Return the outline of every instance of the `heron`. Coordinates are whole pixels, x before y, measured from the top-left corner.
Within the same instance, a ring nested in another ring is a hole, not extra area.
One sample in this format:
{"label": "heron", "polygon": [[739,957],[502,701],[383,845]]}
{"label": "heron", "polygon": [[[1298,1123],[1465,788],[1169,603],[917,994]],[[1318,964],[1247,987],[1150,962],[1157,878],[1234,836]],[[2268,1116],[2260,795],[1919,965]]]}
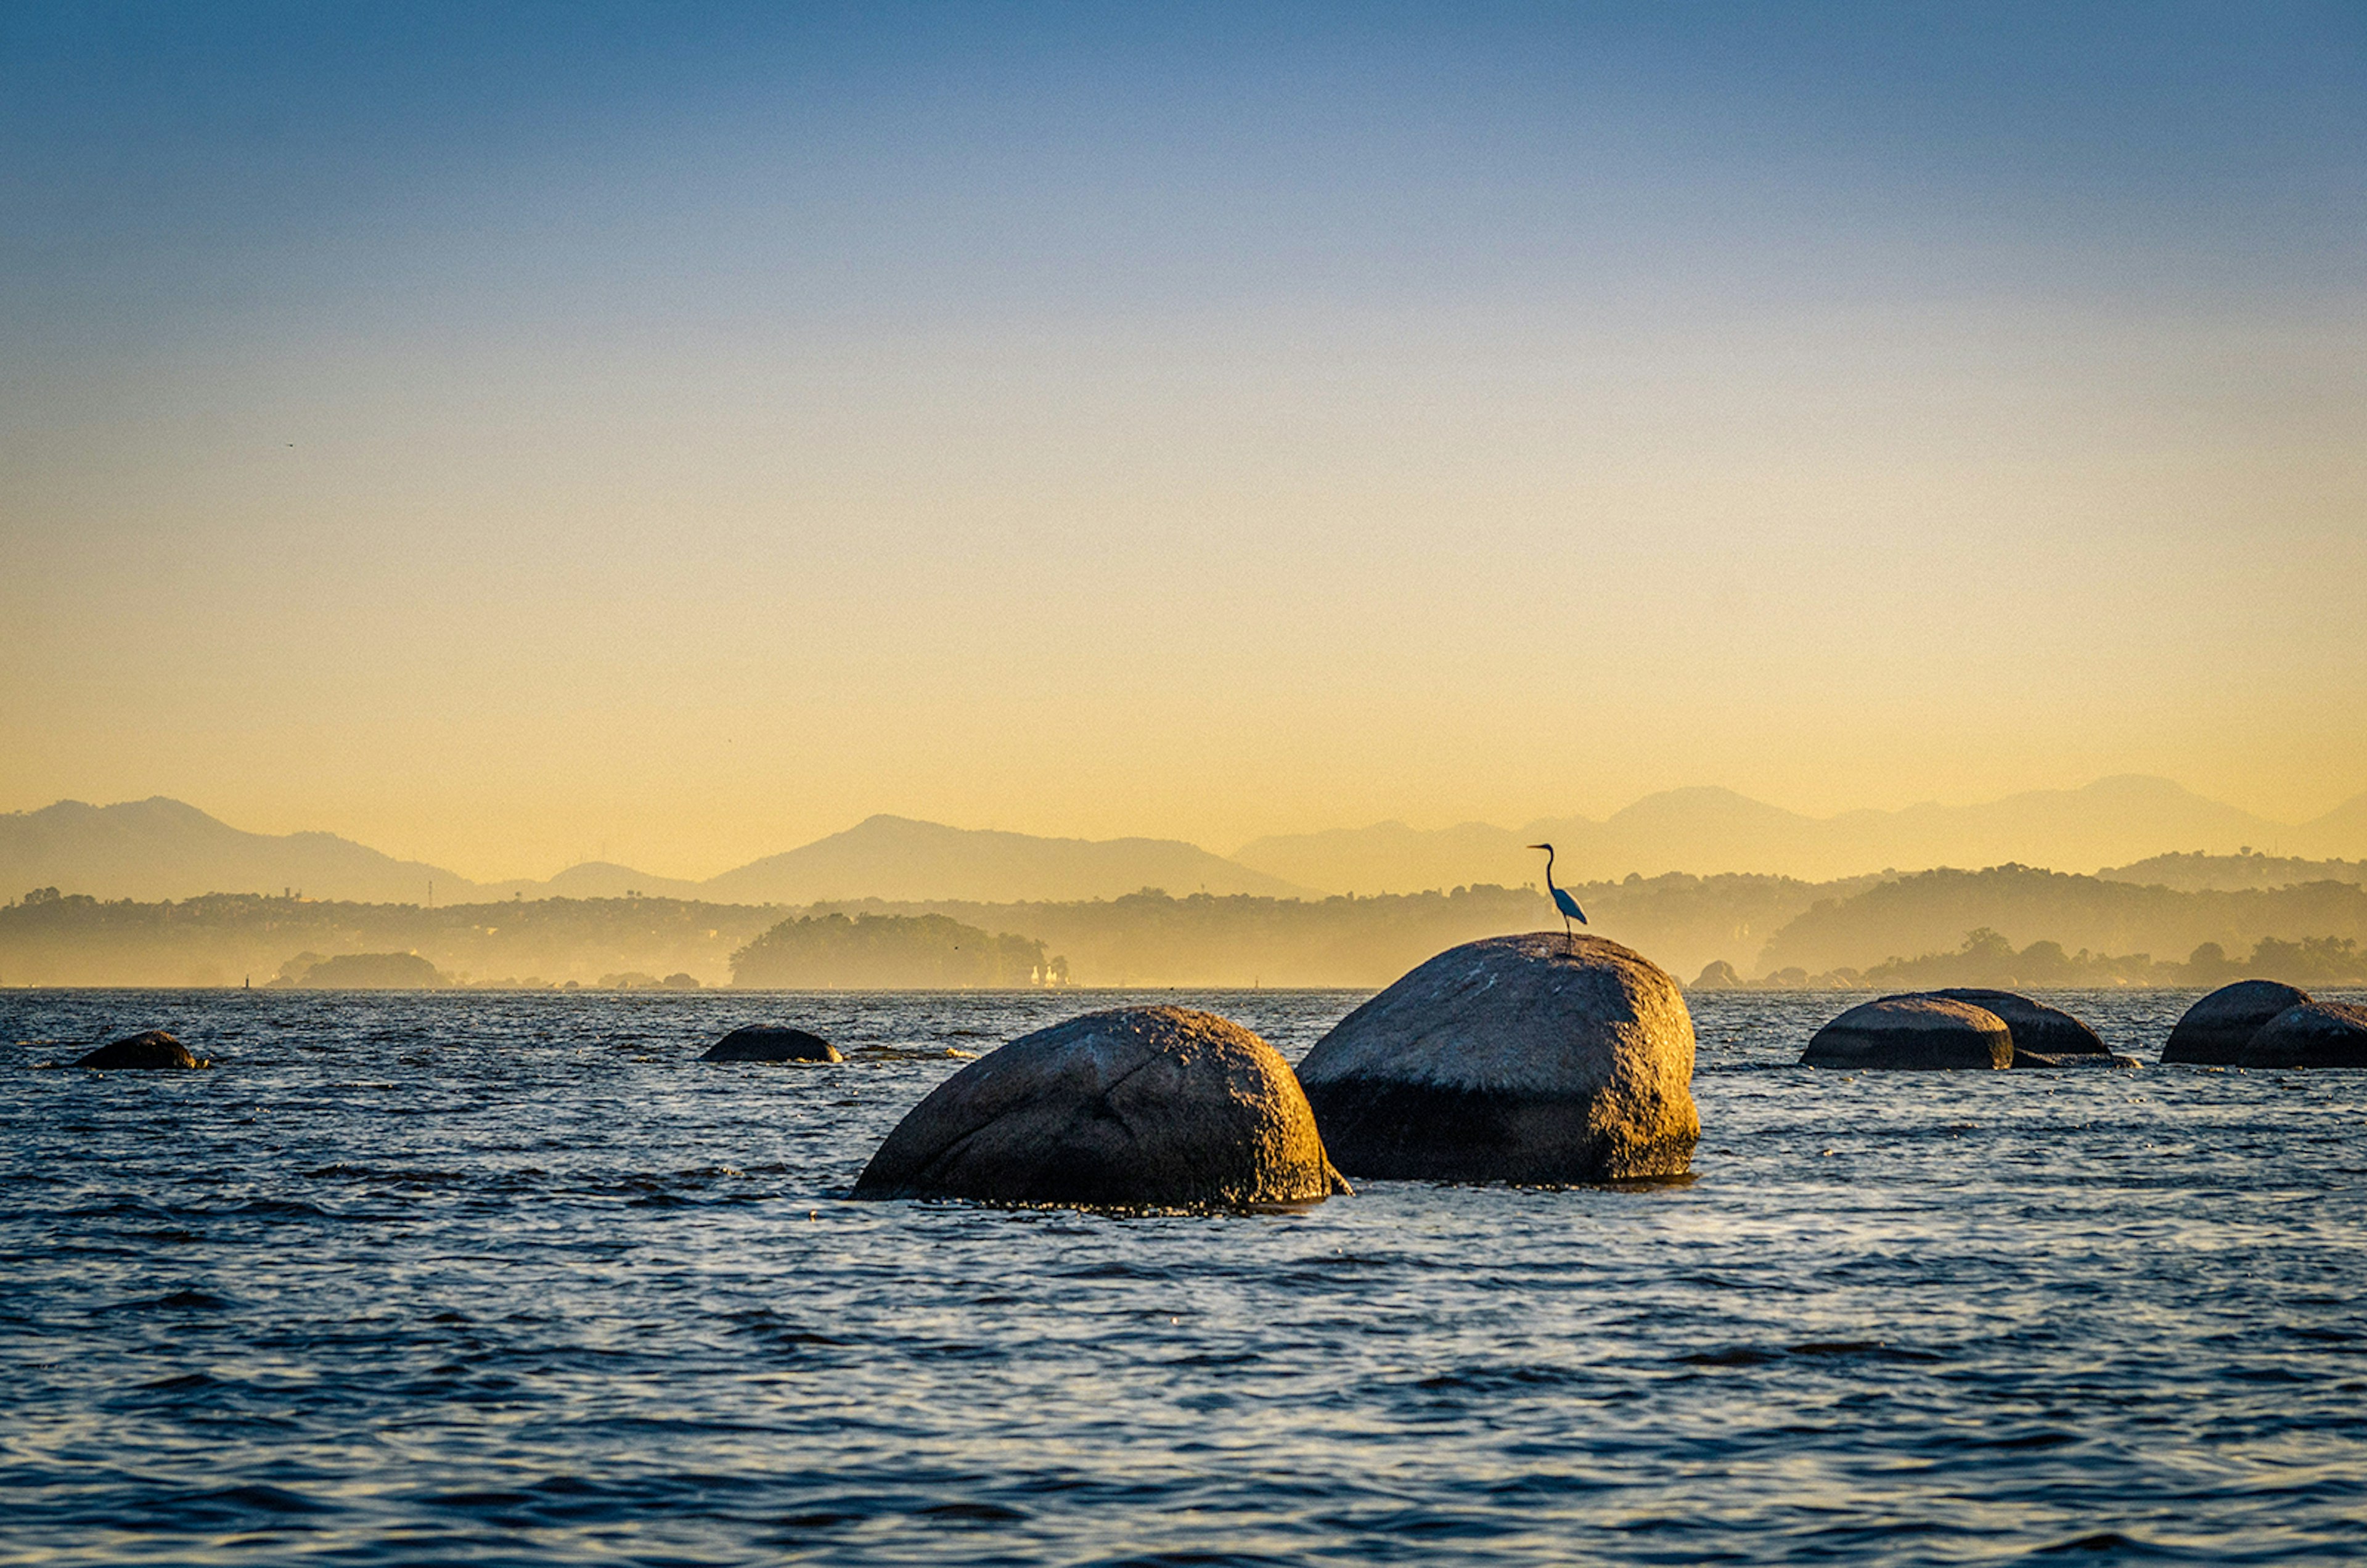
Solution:
{"label": "heron", "polygon": [[1589,923],[1583,912],[1572,895],[1553,884],[1552,872],[1555,852],[1553,845],[1548,842],[1527,846],[1533,850],[1542,850],[1546,853],[1546,886],[1555,906],[1564,919],[1566,938],[1574,953],[1574,933],[1569,923],[1574,919],[1580,924]]}

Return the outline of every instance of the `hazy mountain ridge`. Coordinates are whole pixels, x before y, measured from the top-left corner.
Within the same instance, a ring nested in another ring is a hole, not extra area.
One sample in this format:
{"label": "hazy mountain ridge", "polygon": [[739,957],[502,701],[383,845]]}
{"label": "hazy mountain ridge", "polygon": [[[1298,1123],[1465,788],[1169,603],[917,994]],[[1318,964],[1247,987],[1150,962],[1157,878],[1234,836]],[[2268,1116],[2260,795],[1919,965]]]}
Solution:
{"label": "hazy mountain ridge", "polygon": [[0,900],[45,886],[104,898],[186,899],[210,893],[283,893],[364,903],[427,903],[509,898],[658,897],[736,905],[801,905],[866,898],[1002,903],[1106,900],[1142,889],[1279,897],[1535,885],[1544,866],[1529,843],[1556,842],[1559,880],[1570,886],[1675,874],[1772,875],[1805,885],[1905,868],[2016,863],[2109,867],[2098,874],[2113,881],[2154,881],[2191,891],[2362,876],[2367,862],[2257,852],[2258,848],[2367,853],[2367,795],[2301,827],[2282,827],[2155,778],[2123,777],[2073,791],[2033,792],[1976,807],[1922,807],[1814,819],[1714,786],[1661,792],[1598,822],[1577,817],[1538,819],[1516,830],[1477,822],[1428,831],[1398,823],[1256,840],[1230,860],[1181,840],[1138,838],[1093,840],[963,829],[880,814],[841,832],[699,881],[663,877],[609,863],[583,863],[547,879],[479,884],[442,867],[397,858],[323,831],[271,836],[243,831],[166,797],[99,807],[74,801],[0,817]]}
{"label": "hazy mountain ridge", "polygon": [[1474,882],[1517,882],[1535,878],[1539,861],[1525,844],[1555,842],[1560,880],[1571,882],[1681,871],[1699,874],[1750,873],[1822,880],[1901,869],[2018,863],[2096,868],[2192,849],[2230,855],[2246,847],[2324,856],[2367,854],[2367,795],[2306,824],[2280,824],[2192,793],[2169,780],[2124,774],[2074,790],[2027,792],[1974,807],[1919,805],[1894,811],[1859,810],[1818,819],[1707,785],[1652,795],[1599,822],[1580,817],[1540,818],[1514,830],[1473,822],[1428,832],[1393,821],[1363,829],[1263,838],[1240,847],[1234,859],[1296,882],[1333,891],[1395,892]]}
{"label": "hazy mountain ridge", "polygon": [[216,891],[278,893],[288,889],[362,902],[425,902],[432,882],[439,897],[459,898],[478,889],[465,878],[442,867],[402,860],[323,831],[266,836],[237,829],[183,802],[158,796],[101,807],[67,800],[33,811],[0,815],[0,897],[14,897],[29,888],[49,886],[105,898],[179,899]]}
{"label": "hazy mountain ridge", "polygon": [[73,801],[0,817],[0,901],[41,886],[103,898],[187,899],[213,893],[275,895],[291,891],[319,899],[368,903],[462,903],[472,899],[617,897],[631,894],[734,904],[800,904],[864,897],[965,898],[984,901],[1106,898],[1149,887],[1188,893],[1304,896],[1309,891],[1180,840],[1140,838],[1093,840],[960,829],[880,814],[836,834],[699,881],[662,877],[609,863],[584,863],[548,879],[479,884],[440,866],[399,860],[331,833],[256,834],[232,828],[196,807],[162,796],[103,807]]}
{"label": "hazy mountain ridge", "polygon": [[2255,852],[2248,854],[2167,853],[2123,866],[2106,868],[2097,874],[2104,880],[2169,887],[2181,891],[2270,889],[2323,882],[2367,884],[2367,860],[2311,860]]}
{"label": "hazy mountain ridge", "polygon": [[1110,898],[1152,886],[1176,894],[1301,896],[1309,890],[1179,840],[1134,838],[1103,840],[1045,838],[999,830],[969,829],[877,814],[847,830],[718,875],[697,886],[703,897],[745,903],[809,903],[864,897],[957,899],[994,902]]}

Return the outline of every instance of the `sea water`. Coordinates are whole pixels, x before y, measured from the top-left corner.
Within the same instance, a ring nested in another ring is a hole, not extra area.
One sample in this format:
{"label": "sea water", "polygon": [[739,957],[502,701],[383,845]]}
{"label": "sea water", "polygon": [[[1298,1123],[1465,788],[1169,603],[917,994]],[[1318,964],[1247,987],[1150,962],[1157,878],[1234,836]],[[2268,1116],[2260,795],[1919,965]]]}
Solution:
{"label": "sea water", "polygon": [[[869,1152],[901,1113],[975,1052],[1080,1010],[1147,999],[1207,1007],[1256,1029],[1294,1059],[1361,998],[1351,993],[388,995],[150,991],[0,995],[0,1562],[1343,1563],[2112,1561],[2293,1562],[2367,1556],[2367,1076],[2150,1066],[2187,995],[2057,996],[2143,1070],[1850,1074],[1792,1066],[1812,1029],[1855,998],[1816,995],[1697,995],[1702,1140],[1690,1182],[1553,1190],[1379,1182],[1300,1213],[1144,1216],[844,1199]],[[816,1029],[848,1053],[842,1066],[708,1066],[694,1058],[728,1028],[764,1021]],[[161,1025],[221,1063],[211,1072],[94,1074],[51,1067],[96,1042]]]}

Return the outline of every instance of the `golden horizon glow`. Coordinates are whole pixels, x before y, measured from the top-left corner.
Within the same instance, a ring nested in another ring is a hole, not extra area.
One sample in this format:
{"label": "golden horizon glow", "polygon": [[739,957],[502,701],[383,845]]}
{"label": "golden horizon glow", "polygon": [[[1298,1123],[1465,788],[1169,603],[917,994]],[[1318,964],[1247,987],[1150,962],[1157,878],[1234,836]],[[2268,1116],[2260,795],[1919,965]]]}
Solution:
{"label": "golden horizon glow", "polygon": [[[2367,572],[2367,296],[2342,211],[2197,223],[2252,186],[2161,197],[2203,158],[2169,132],[2070,164],[2090,198],[1939,146],[1861,161],[1829,141],[1844,93],[1754,111],[1520,78],[1502,106],[1439,98],[1444,155],[1399,127],[1403,103],[1443,86],[1184,79],[1172,122],[1130,118],[1124,93],[1149,56],[1088,92],[1028,56],[1003,62],[1039,98],[954,97],[936,130],[904,85],[768,87],[594,137],[496,140],[476,163],[416,161],[251,229],[164,233],[119,265],[19,279],[0,348],[27,370],[0,395],[0,803],[173,795],[256,831],[323,829],[491,882],[596,858],[698,878],[882,813],[1059,836],[1182,838],[1226,853],[1255,837],[1400,819],[1426,826],[1608,813],[1652,791],[1710,783],[1814,816],[2157,774],[2270,818],[2298,822],[2367,789],[2367,649],[2351,600]],[[1271,111],[1270,140],[1240,139],[1232,93]],[[1291,57],[1332,64],[1364,46],[1326,39]],[[1472,45],[1473,82],[1520,71]]]}

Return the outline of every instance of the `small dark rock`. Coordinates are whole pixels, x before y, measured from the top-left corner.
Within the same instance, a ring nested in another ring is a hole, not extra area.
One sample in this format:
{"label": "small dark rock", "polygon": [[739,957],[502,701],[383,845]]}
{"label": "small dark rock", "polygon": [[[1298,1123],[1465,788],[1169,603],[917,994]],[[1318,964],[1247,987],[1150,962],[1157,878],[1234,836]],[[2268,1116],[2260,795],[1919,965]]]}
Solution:
{"label": "small dark rock", "polygon": [[2220,987],[2193,1003],[2174,1028],[2161,1055],[2162,1062],[2223,1066],[2235,1066],[2255,1032],[2287,1008],[2309,1003],[2312,998],[2298,987],[2270,980],[2248,979]]}
{"label": "small dark rock", "polygon": [[2136,1058],[2109,1053],[2074,1052],[2053,1054],[2026,1051],[2016,1045],[2010,1066],[2016,1069],[2089,1067],[2109,1066],[2135,1067],[2141,1065]]}
{"label": "small dark rock", "polygon": [[1969,1003],[1926,996],[1881,998],[1849,1010],[1817,1032],[1802,1057],[1802,1065],[1823,1067],[1915,1070],[2004,1069],[2013,1066],[2015,1052],[2011,1032],[1998,1015]]}
{"label": "small dark rock", "polygon": [[810,1032],[790,1027],[752,1026],[732,1031],[702,1055],[701,1061],[726,1063],[778,1063],[785,1062],[839,1063],[845,1059],[830,1042]]}
{"label": "small dark rock", "polygon": [[211,1060],[197,1057],[171,1033],[156,1029],[98,1047],[75,1061],[74,1066],[106,1070],[192,1069],[211,1066]]}
{"label": "small dark rock", "polygon": [[2091,1028],[2071,1014],[2010,991],[1959,987],[1934,990],[1924,994],[1967,1003],[1997,1015],[2007,1024],[2017,1054],[2026,1051],[2050,1056],[2109,1056],[2108,1048]]}
{"label": "small dark rock", "polygon": [[2315,1001],[2286,1008],[2256,1032],[2240,1053],[2237,1065],[2248,1068],[2367,1068],[2367,1008],[2350,1004]]}

